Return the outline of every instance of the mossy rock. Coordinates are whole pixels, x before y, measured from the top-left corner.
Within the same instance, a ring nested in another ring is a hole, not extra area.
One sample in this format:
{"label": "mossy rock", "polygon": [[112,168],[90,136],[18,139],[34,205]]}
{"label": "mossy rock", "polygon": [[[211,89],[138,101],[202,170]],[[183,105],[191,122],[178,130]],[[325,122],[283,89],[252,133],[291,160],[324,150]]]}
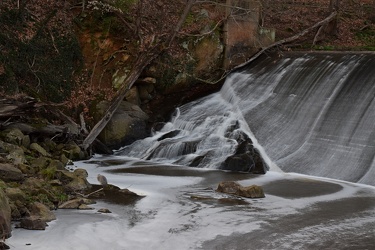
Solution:
{"label": "mossy rock", "polygon": [[21,131],[20,129],[16,128],[10,128],[3,130],[0,134],[1,138],[6,142],[19,146],[23,144],[23,141],[25,136]]}

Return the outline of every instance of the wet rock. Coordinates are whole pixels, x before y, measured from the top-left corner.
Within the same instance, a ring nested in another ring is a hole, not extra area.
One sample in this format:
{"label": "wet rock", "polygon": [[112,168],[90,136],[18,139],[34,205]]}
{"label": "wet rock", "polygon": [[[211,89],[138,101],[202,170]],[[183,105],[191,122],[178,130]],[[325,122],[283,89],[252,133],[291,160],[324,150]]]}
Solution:
{"label": "wet rock", "polygon": [[33,230],[45,230],[46,226],[47,228],[47,223],[37,216],[31,216],[27,217],[21,218],[19,227],[26,229]]}
{"label": "wet rock", "polygon": [[265,197],[264,192],[262,188],[262,187],[256,185],[253,185],[245,187],[240,187],[239,192],[238,190],[238,195],[243,197],[250,198],[263,198]]}
{"label": "wet rock", "polygon": [[239,183],[231,181],[227,181],[225,182],[221,182],[219,183],[217,188],[216,191],[223,193],[232,194],[236,195],[241,186]]}
{"label": "wet rock", "polygon": [[29,205],[29,210],[32,217],[39,217],[41,220],[45,222],[49,222],[56,219],[56,217],[54,213],[45,205],[39,202],[33,202],[33,203]]}
{"label": "wet rock", "polygon": [[[269,168],[268,166],[261,156],[258,150],[254,147],[252,142],[250,138],[242,132],[234,131],[231,133],[227,132],[227,137],[234,139],[239,143],[234,154],[228,157],[222,164],[220,168],[224,170],[228,170],[244,172],[248,172],[256,174],[265,174]],[[234,125],[233,128],[237,128]]]}
{"label": "wet rock", "polygon": [[161,141],[168,138],[172,138],[178,135],[181,131],[179,130],[174,130],[172,131],[171,131],[163,135],[157,139],[157,141]]}
{"label": "wet rock", "polygon": [[5,194],[1,188],[0,189],[0,239],[4,239],[10,237],[11,233],[11,208],[10,208],[8,200]]}
{"label": "wet rock", "polygon": [[0,250],[6,249],[10,249],[10,247],[6,244],[4,242],[0,242]]}
{"label": "wet rock", "polygon": [[102,208],[97,210],[99,211],[97,212],[102,213],[112,213],[109,209],[105,208]]}
{"label": "wet rock", "polygon": [[65,202],[57,207],[60,209],[77,209],[83,204],[90,205],[96,203],[92,201],[93,200],[82,198],[76,198]]}
{"label": "wet rock", "polygon": [[24,178],[22,171],[10,164],[4,163],[0,163],[0,179],[2,179],[4,181],[22,181]]}
{"label": "wet rock", "polygon": [[229,194],[236,195],[243,197],[250,198],[264,198],[265,196],[262,187],[256,185],[246,186],[245,187],[236,182],[230,181],[226,181],[224,182],[220,182],[217,187],[216,191]]}
{"label": "wet rock", "polygon": [[94,208],[89,206],[85,204],[80,204],[82,205],[79,205],[78,209],[81,210],[93,210]]}
{"label": "wet rock", "polygon": [[56,172],[56,177],[64,184],[67,191],[74,192],[81,192],[85,190],[91,189],[91,185],[84,176],[85,175],[82,171],[74,172],[70,172],[66,170],[59,170],[57,171]]}
{"label": "wet rock", "polygon": [[65,189],[68,191],[73,192],[81,192],[87,190],[91,188],[91,184],[88,182],[86,178],[82,178],[77,176],[77,177],[72,180],[72,181],[65,185]]}
{"label": "wet rock", "polygon": [[131,191],[128,189],[120,189],[119,192],[120,193],[124,195],[139,197],[141,197],[140,195],[136,194],[137,193]]}

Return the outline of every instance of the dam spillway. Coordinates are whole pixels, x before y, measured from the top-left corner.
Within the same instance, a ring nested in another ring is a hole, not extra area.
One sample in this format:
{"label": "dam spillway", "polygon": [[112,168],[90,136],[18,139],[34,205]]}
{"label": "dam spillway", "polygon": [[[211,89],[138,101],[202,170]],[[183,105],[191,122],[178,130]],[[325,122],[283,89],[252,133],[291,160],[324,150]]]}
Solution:
{"label": "dam spillway", "polygon": [[[284,171],[331,178],[360,183],[375,185],[375,53],[358,53],[288,52],[281,55],[263,56],[244,68],[230,74],[219,92],[184,105],[178,108],[170,121],[151,137],[137,142],[117,153],[148,160],[207,168],[220,168],[224,160],[235,151],[237,142],[232,139],[240,133],[246,133],[262,151],[268,165],[275,165]],[[229,137],[228,129],[237,126]]]}
{"label": "dam spillway", "polygon": [[375,54],[371,53],[285,53],[281,58],[268,57],[246,69],[231,75],[222,91],[224,96],[229,92],[237,107],[243,115],[251,130],[270,158],[285,172],[294,172],[374,185],[375,183]]}

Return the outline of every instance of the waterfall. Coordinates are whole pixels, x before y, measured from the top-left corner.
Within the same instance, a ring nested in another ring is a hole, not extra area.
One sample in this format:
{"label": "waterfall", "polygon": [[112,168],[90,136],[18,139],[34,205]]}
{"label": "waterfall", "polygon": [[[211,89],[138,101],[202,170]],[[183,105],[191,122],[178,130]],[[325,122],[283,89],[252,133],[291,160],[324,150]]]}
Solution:
{"label": "waterfall", "polygon": [[[262,166],[264,170],[275,170],[279,167],[284,171],[332,178],[375,185],[375,53],[295,53],[289,52],[279,57],[275,56],[265,57],[252,63],[249,67],[233,73],[228,77],[221,91],[179,107],[175,112],[171,120],[159,131],[155,131],[151,137],[136,142],[116,153],[142,159],[198,167],[228,169],[228,160],[237,160],[242,143],[247,140],[263,158]],[[237,167],[248,158],[244,158],[234,165],[234,170],[249,171],[255,167],[255,162],[245,170]]]}

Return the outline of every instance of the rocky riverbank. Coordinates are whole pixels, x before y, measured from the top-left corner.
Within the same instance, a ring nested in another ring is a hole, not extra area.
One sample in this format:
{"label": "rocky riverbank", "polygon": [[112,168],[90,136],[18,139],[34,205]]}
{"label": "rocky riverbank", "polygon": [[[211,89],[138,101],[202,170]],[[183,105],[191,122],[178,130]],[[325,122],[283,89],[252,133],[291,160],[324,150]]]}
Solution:
{"label": "rocky riverbank", "polygon": [[2,240],[11,236],[11,221],[18,222],[18,226],[28,229],[45,229],[47,222],[55,219],[54,214],[50,211],[57,208],[67,201],[76,198],[90,189],[91,185],[86,179],[87,175],[86,171],[81,169],[68,170],[73,160],[81,160],[87,158],[87,154],[84,152],[72,141],[64,143],[56,143],[53,139],[45,138],[41,141],[38,141],[35,135],[24,134],[20,129],[14,128],[11,128],[0,131],[0,233]]}

